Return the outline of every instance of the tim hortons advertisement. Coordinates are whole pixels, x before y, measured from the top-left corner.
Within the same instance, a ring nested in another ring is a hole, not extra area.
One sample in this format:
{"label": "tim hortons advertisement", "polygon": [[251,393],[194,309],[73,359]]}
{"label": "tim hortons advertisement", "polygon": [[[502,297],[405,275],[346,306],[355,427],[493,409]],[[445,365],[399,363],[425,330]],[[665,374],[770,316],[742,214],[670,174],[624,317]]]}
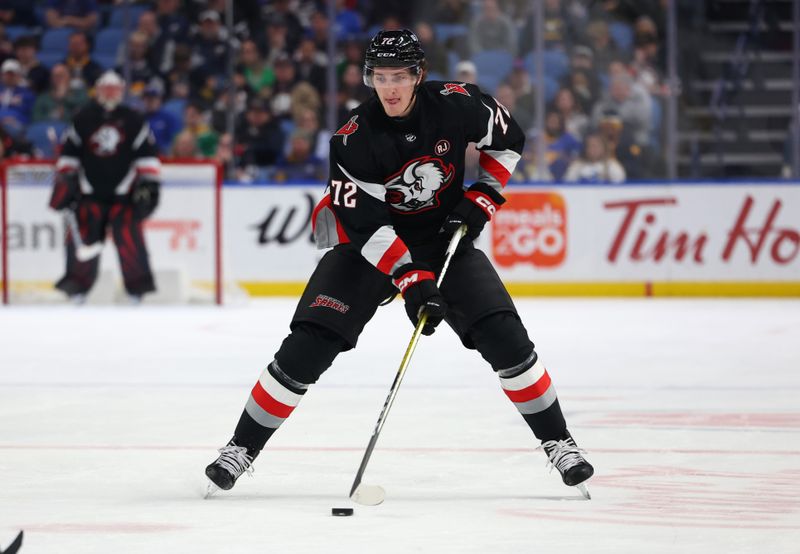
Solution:
{"label": "tim hortons advertisement", "polygon": [[800,281],[800,187],[792,185],[699,185],[605,187],[513,188],[507,190],[507,201],[491,223],[491,236],[481,237],[480,244],[495,261],[505,280],[520,281]]}

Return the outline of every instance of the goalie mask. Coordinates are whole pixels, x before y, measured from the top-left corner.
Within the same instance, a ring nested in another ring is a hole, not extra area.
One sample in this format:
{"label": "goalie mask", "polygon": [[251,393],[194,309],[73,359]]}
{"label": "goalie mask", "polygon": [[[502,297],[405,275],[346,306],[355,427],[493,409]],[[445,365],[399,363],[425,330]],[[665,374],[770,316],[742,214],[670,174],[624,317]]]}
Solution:
{"label": "goalie mask", "polygon": [[115,71],[107,71],[100,76],[95,84],[96,99],[101,106],[107,111],[111,111],[117,107],[122,101],[124,94],[125,82]]}
{"label": "goalie mask", "polygon": [[401,30],[383,30],[377,33],[372,39],[366,50],[363,79],[366,86],[374,88],[373,75],[375,67],[407,68],[416,80],[423,72],[425,65],[425,57],[424,52],[418,39],[414,33],[407,29]]}

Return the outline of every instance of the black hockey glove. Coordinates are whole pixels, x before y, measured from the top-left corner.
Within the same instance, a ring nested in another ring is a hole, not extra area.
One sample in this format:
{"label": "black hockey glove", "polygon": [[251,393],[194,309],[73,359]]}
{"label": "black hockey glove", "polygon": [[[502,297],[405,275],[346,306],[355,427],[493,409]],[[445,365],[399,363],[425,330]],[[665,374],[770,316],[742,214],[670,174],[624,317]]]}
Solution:
{"label": "black hockey glove", "polygon": [[394,283],[400,291],[405,301],[405,308],[409,318],[416,328],[421,313],[427,313],[427,319],[421,334],[428,335],[433,334],[437,325],[441,322],[447,312],[447,306],[436,283],[434,274],[426,263],[413,262],[402,266],[393,274]]}
{"label": "black hockey glove", "polygon": [[81,197],[79,178],[77,171],[70,171],[68,172],[60,173],[56,176],[49,204],[49,206],[55,210],[71,209],[74,210]]}
{"label": "black hockey glove", "polygon": [[474,184],[465,192],[463,197],[447,217],[441,230],[451,235],[462,225],[467,225],[467,237],[473,240],[478,237],[486,224],[505,201],[501,194],[484,183],[479,182]]}
{"label": "black hockey glove", "polygon": [[134,188],[132,194],[132,200],[134,213],[134,217],[141,220],[150,216],[155,210],[159,203],[160,189],[160,182],[152,178],[143,177],[139,179]]}

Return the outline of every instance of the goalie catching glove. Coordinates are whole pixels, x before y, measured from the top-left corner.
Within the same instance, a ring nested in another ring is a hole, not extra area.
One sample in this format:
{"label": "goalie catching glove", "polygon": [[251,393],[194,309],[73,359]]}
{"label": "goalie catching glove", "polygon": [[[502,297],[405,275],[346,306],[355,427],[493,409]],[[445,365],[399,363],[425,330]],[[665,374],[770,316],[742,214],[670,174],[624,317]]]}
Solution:
{"label": "goalie catching glove", "polygon": [[472,185],[465,193],[463,197],[447,217],[441,229],[448,234],[453,234],[462,224],[467,226],[466,236],[473,240],[478,237],[486,224],[505,201],[501,194],[484,183],[479,182]]}
{"label": "goalie catching glove", "polygon": [[81,197],[81,193],[78,173],[74,171],[58,173],[56,176],[49,204],[52,209],[57,210],[70,209],[74,210]]}
{"label": "goalie catching glove", "polygon": [[436,283],[434,273],[426,263],[411,262],[402,266],[393,274],[393,281],[401,293],[405,301],[405,308],[408,316],[414,326],[418,324],[419,318],[423,313],[427,313],[427,320],[421,332],[425,335],[433,334],[437,325],[441,322],[447,312],[447,305]]}
{"label": "goalie catching glove", "polygon": [[160,182],[151,178],[140,178],[133,190],[131,199],[133,204],[134,216],[138,219],[144,219],[150,216],[155,210],[159,203],[160,189]]}

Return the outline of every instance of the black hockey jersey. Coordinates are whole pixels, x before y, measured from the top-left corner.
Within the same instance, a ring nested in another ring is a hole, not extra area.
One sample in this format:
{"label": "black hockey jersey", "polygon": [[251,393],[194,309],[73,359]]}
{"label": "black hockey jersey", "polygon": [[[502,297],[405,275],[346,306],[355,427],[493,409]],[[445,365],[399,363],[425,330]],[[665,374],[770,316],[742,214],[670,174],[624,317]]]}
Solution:
{"label": "black hockey jersey", "polygon": [[332,137],[330,143],[330,173],[326,194],[316,208],[312,220],[317,247],[325,248],[348,242],[359,249],[366,259],[384,273],[390,274],[400,266],[412,260],[408,249],[435,241],[445,219],[472,184],[464,186],[465,151],[469,142],[475,142],[480,152],[479,182],[500,193],[520,158],[524,142],[524,134],[505,107],[474,85],[435,81],[423,83],[418,91],[416,104],[407,118],[395,119],[387,117],[377,97],[367,100],[350,113],[349,119]]}
{"label": "black hockey jersey", "polygon": [[111,111],[107,111],[93,100],[80,110],[73,119],[72,125],[65,134],[61,154],[56,165],[58,172],[79,170],[82,193],[100,200],[112,200],[116,197],[128,194],[138,174],[148,174],[157,178],[160,173],[160,162],[157,156],[157,147],[147,122],[141,114],[125,106],[119,106]]}

